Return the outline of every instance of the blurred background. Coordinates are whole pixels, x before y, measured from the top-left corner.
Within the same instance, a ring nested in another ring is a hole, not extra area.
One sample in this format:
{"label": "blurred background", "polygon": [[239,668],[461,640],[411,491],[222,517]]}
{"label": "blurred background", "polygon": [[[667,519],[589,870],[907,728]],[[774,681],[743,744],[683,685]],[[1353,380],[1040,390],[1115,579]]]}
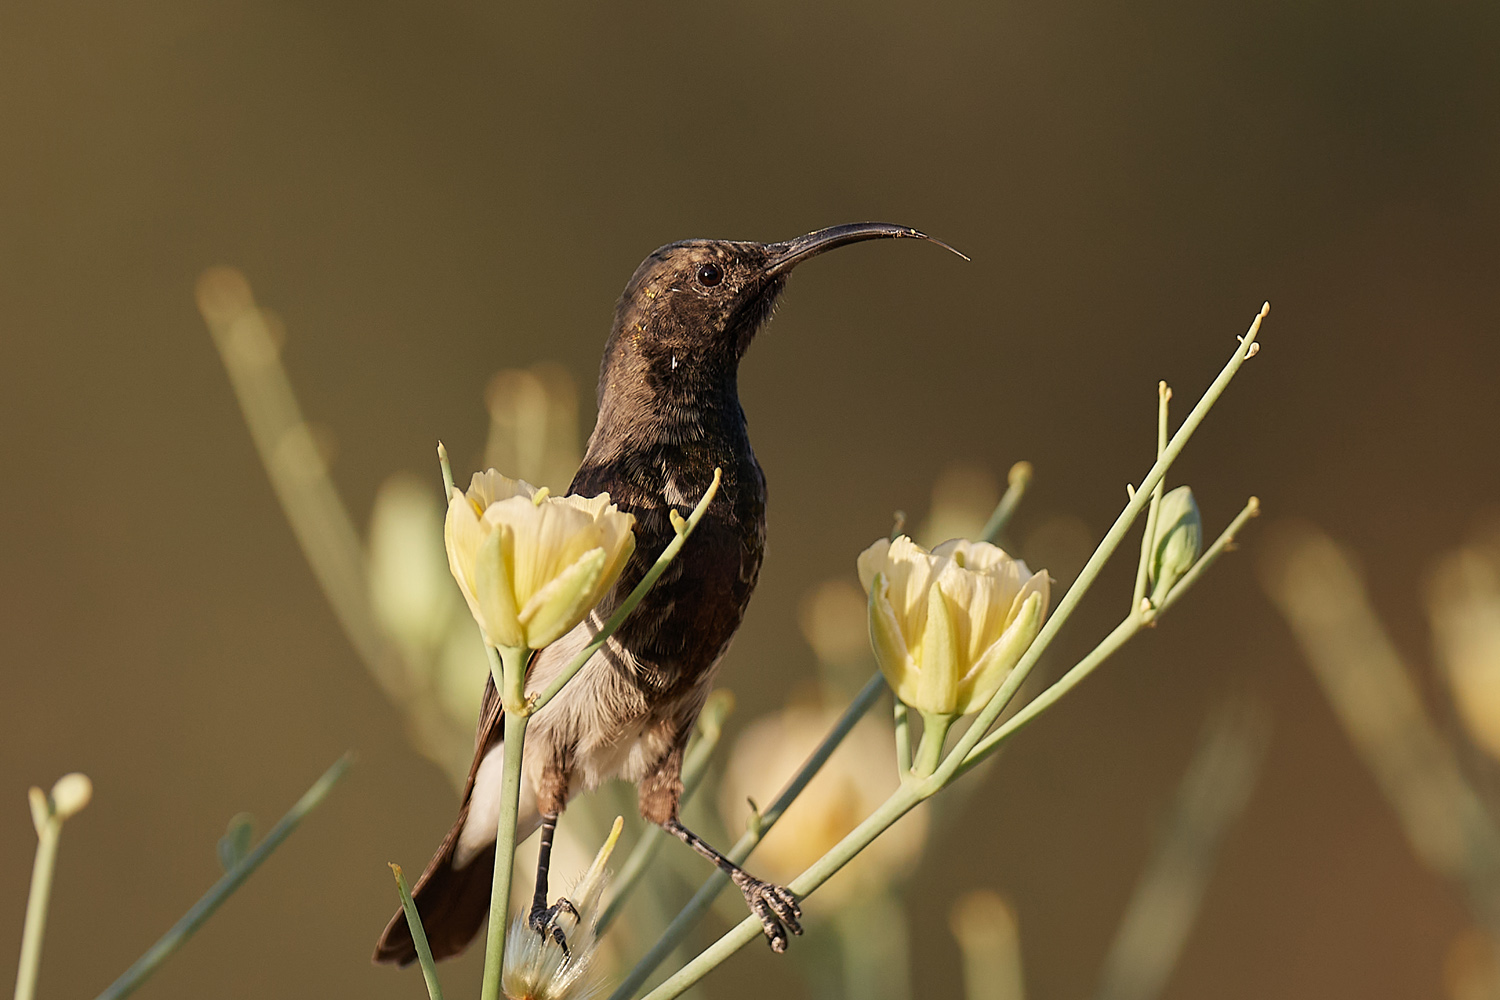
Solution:
{"label": "blurred background", "polygon": [[[393,473],[436,503],[435,439],[446,440],[462,480],[506,437],[495,388],[525,370],[574,442],[593,425],[592,387],[614,300],[638,261],[659,244],[695,236],[776,240],[835,223],[875,218],[920,227],[966,252],[972,264],[918,243],[864,244],[803,267],[741,370],[741,395],[770,488],[769,550],[755,602],[720,677],[737,699],[725,743],[831,682],[811,607],[839,608],[860,550],[890,529],[892,512],[982,519],[1014,461],[1030,460],[1037,476],[1009,534],[1018,553],[1067,584],[1152,461],[1157,379],[1174,385],[1179,419],[1222,365],[1264,298],[1274,303],[1262,344],[1171,476],[1194,487],[1210,537],[1255,493],[1267,512],[1180,608],[1015,741],[904,859],[896,908],[867,908],[899,924],[916,996],[955,995],[962,972],[949,912],[970,889],[994,890],[967,910],[1014,915],[1028,996],[1067,999],[1100,993],[1124,914],[1189,791],[1205,728],[1226,700],[1252,699],[1264,755],[1217,834],[1189,930],[1161,997],[1460,997],[1470,986],[1476,906],[1423,845],[1298,647],[1296,558],[1317,524],[1338,541],[1407,669],[1429,729],[1478,796],[1495,787],[1468,710],[1457,706],[1429,625],[1430,574],[1500,511],[1500,342],[1500,8],[1482,2],[1042,3],[509,6],[463,3],[147,3],[11,4],[0,15],[0,761],[0,943],[18,941],[34,842],[24,791],[77,768],[95,779],[95,802],[66,828],[41,978],[42,996],[91,996],[115,977],[219,875],[213,847],[232,813],[252,811],[263,831],[347,747],[360,755],[347,781],[147,989],[150,996],[420,996],[418,973],[370,966],[368,953],[395,904],[386,861],[418,871],[453,817],[455,791],[432,744],[372,680],[289,528],[194,297],[200,274],[215,264],[240,269],[264,308],[313,441],[361,537]],[[784,961],[751,946],[704,984],[708,996],[826,995],[809,969],[816,933]],[[1126,611],[1134,565],[1130,543],[1043,664],[1055,676]],[[432,725],[468,738],[462,689]],[[455,995],[478,979],[477,952],[446,968]],[[705,874],[687,857],[673,893]]]}

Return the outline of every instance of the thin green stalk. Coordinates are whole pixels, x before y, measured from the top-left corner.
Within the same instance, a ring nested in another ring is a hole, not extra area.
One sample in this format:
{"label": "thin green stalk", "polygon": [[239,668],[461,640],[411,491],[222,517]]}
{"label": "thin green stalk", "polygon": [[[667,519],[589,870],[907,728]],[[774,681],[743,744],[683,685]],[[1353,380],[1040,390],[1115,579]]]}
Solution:
{"label": "thin green stalk", "polygon": [[434,960],[420,917],[401,868],[398,864],[390,863],[397,886],[403,909],[429,995],[430,1000],[443,1000],[443,995]]}
{"label": "thin green stalk", "polygon": [[[839,844],[788,886],[800,898],[806,897],[918,803],[941,789],[948,781],[978,764],[1004,741],[1065,695],[1147,624],[1142,615],[1130,614],[1087,656],[981,743],[965,758],[955,761],[959,749],[955,748],[937,774],[927,779],[907,782]],[[670,1000],[698,982],[711,970],[761,933],[758,918],[748,917],[648,995],[644,1000]],[[1256,508],[1252,501],[1209,550],[1216,558]],[[1175,595],[1192,581],[1187,574],[1171,592]],[[623,986],[610,1000],[627,1000],[634,993],[623,993]],[[941,747],[941,734],[934,732],[932,741]],[[923,747],[929,743],[929,734],[924,732]]]}
{"label": "thin green stalk", "polygon": [[[34,861],[15,989],[15,1000],[31,1000],[34,995],[61,829],[62,819],[54,814],[48,802],[46,813],[33,819],[42,819],[37,825],[38,845]],[[39,791],[34,790],[33,798],[41,798]],[[37,812],[33,802],[33,813]]]}
{"label": "thin green stalk", "polygon": [[[787,886],[799,899],[809,896],[882,833],[923,800],[941,787],[933,781],[906,784],[900,788],[836,846]],[[727,958],[763,933],[758,916],[750,915],[719,938],[716,942],[646,996],[645,1000],[671,1000],[695,984]]]}
{"label": "thin green stalk", "polygon": [[1234,541],[1238,533],[1250,519],[1258,516],[1261,507],[1258,498],[1251,497],[1241,511],[1215,541],[1171,589],[1160,607],[1146,617],[1148,621],[1158,618],[1176,603],[1218,559],[1224,552],[1232,550]]}
{"label": "thin green stalk", "polygon": [[910,724],[908,706],[898,698],[894,698],[894,719],[898,772],[904,780],[911,770],[913,761],[910,740]]}
{"label": "thin green stalk", "polygon": [[[1152,494],[1141,544],[1141,551],[1131,605],[1132,614],[1141,608],[1147,585],[1150,565],[1155,548],[1158,511],[1164,488],[1164,480],[1158,482]],[[1172,393],[1165,381],[1160,381],[1158,388],[1159,397],[1156,456],[1159,461],[1167,446],[1169,421],[1168,406]]]}
{"label": "thin green stalk", "polygon": [[1066,623],[1149,500],[1150,496],[1244,362],[1255,352],[1255,342],[1261,323],[1270,310],[1268,302],[1260,310],[1229,361],[1195,406],[1102,541],[1023,657],[960,740],[936,773],[941,780],[949,780],[996,721],[1056,635]]}
{"label": "thin green stalk", "polygon": [[1007,489],[984,526],[979,536],[980,540],[996,545],[1000,536],[1006,528],[1024,496],[1033,475],[1033,468],[1029,462],[1017,462],[1009,471]]}
{"label": "thin green stalk", "polygon": [[[970,756],[1080,601],[1143,509],[1170,467],[1245,360],[1256,352],[1255,339],[1270,304],[1263,306],[1228,363],[1190,413],[1119,516],[1027,653],[930,779],[907,782],[839,844],[788,886],[799,898],[807,896],[909,810],[952,780],[963,766],[979,760]],[[649,1000],[672,1000],[761,933],[758,918],[747,917],[645,998]],[[1145,625],[1144,616],[1133,612],[1094,651],[1007,723],[1005,732],[1014,732],[1072,687]],[[633,973],[610,1000],[629,1000],[645,977]],[[986,754],[999,740],[985,740]]]}
{"label": "thin green stalk", "polygon": [[668,545],[642,579],[610,617],[594,638],[534,701],[531,711],[535,712],[548,703],[583,667],[614,633],[650,590],[681,550],[687,539],[704,515],[720,486],[723,470],[715,469],[713,481],[687,519],[683,519],[673,510],[672,515],[676,536]]}
{"label": "thin green stalk", "polygon": [[1093,650],[1060,678],[992,733],[977,743],[961,764],[956,774],[966,773],[1037,716],[1066,694],[1143,628],[1148,626],[1175,603],[1232,542],[1247,521],[1259,512],[1258,500],[1253,497],[1207,551],[1170,591],[1162,606],[1149,614],[1130,614]]}
{"label": "thin green stalk", "polygon": [[437,450],[444,487],[444,498],[445,504],[452,498],[456,488],[449,458],[445,445],[439,440]]}
{"label": "thin green stalk", "polygon": [[[835,725],[765,812],[753,818],[752,826],[726,854],[732,861],[742,863],[801,793],[860,719],[887,689],[883,675],[877,671],[856,696]],[[699,921],[729,880],[722,871],[715,870],[669,925],[655,944],[637,963],[611,995],[609,1000],[630,1000],[661,963]]]}
{"label": "thin green stalk", "polygon": [[163,962],[193,935],[213,914],[290,835],[306,815],[318,806],[342,777],[352,762],[352,755],[346,753],[318,779],[254,849],[227,871],[181,919],[137,961],[99,996],[96,1000],[118,1000],[131,994],[149,978]]}
{"label": "thin green stalk", "polygon": [[[501,980],[513,869],[525,733],[530,716],[526,713],[506,711],[504,717],[502,785],[495,851],[494,874],[487,932],[481,1000],[501,1000]],[[500,650],[501,676],[495,678],[497,689],[503,691],[515,687],[517,675],[524,679],[526,650],[508,647]]]}
{"label": "thin green stalk", "polygon": [[923,733],[911,774],[920,779],[929,777],[935,772],[942,759],[942,748],[948,732],[955,718],[953,715],[923,713]]}
{"label": "thin green stalk", "polygon": [[1130,615],[1120,622],[1115,629],[1088,654],[1056,681],[1040,693],[1003,724],[977,744],[963,760],[955,775],[962,774],[996,749],[999,745],[1034,719],[1075,687],[1115,652],[1145,627],[1139,615]]}
{"label": "thin green stalk", "polygon": [[[698,738],[687,752],[682,771],[683,792],[679,803],[686,806],[706,775],[709,763],[722,735],[722,725],[733,706],[733,698],[725,690],[712,694],[697,722]],[[649,826],[642,834],[616,878],[616,888],[609,904],[599,917],[594,932],[601,936],[618,915],[638,885],[665,840],[665,831],[656,826]]]}

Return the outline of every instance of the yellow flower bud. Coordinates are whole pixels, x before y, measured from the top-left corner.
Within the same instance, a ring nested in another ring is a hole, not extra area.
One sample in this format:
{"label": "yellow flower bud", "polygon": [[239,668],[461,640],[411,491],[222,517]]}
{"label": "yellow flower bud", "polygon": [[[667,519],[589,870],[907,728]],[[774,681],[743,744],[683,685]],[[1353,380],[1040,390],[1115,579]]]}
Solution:
{"label": "yellow flower bud", "polygon": [[869,628],[876,659],[897,697],[923,713],[939,715],[968,714],[982,709],[1035,638],[1046,615],[1051,581],[1045,571],[1034,574],[1022,563],[990,543],[952,540],[929,552],[902,535],[893,542],[878,541],[858,557],[859,578],[869,597]]}
{"label": "yellow flower bud", "polygon": [[74,772],[63,776],[54,785],[51,792],[51,800],[55,814],[61,819],[67,820],[85,808],[91,799],[93,790],[91,781],[85,774]]}
{"label": "yellow flower bud", "polygon": [[444,530],[449,566],[474,616],[492,646],[541,648],[563,635],[580,622],[616,580],[634,550],[633,515],[619,511],[606,493],[592,499],[575,496],[555,497],[491,470],[475,474],[467,493],[453,493]]}

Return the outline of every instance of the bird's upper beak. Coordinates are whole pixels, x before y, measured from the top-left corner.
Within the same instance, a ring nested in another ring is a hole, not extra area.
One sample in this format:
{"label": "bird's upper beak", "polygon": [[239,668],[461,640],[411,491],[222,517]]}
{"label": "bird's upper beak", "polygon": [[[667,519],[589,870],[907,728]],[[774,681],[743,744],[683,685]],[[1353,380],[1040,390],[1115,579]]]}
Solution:
{"label": "bird's upper beak", "polygon": [[813,232],[789,241],[768,245],[773,254],[765,273],[769,276],[785,273],[802,261],[832,249],[867,240],[886,238],[913,238],[931,241],[968,260],[966,256],[945,243],[913,228],[880,222],[864,222],[831,227]]}

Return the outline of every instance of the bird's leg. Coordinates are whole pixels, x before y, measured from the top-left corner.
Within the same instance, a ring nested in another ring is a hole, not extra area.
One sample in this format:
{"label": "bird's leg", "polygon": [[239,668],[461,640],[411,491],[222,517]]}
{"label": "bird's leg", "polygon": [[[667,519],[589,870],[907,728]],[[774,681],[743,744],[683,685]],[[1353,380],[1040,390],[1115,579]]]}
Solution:
{"label": "bird's leg", "polygon": [[558,820],[566,799],[568,780],[566,775],[548,771],[543,776],[538,802],[542,814],[535,888],[532,904],[528,917],[528,926],[544,937],[550,937],[562,950],[565,956],[571,956],[563,927],[558,925],[558,918],[564,914],[572,915],[575,925],[579,922],[579,914],[573,903],[561,896],[555,904],[548,905],[548,879],[552,846]]}
{"label": "bird's leg", "polygon": [[800,936],[803,932],[799,922],[801,909],[793,893],[785,887],[757,879],[684,826],[674,816],[662,826],[726,873],[743,894],[750,909],[760,920],[769,944],[773,951],[781,953],[786,950],[788,942],[786,930]]}
{"label": "bird's leg", "polygon": [[558,916],[566,912],[577,919],[579,913],[567,898],[560,898],[556,904],[548,905],[548,877],[552,845],[558,817],[557,813],[543,814],[542,820],[534,897],[528,917],[529,927],[544,937],[550,936],[562,949],[565,956],[570,954],[564,931],[557,923]]}
{"label": "bird's leg", "polygon": [[742,893],[750,910],[761,922],[764,933],[772,950],[780,954],[786,950],[788,942],[787,931],[801,936],[801,909],[793,893],[787,888],[757,879],[683,825],[678,818],[678,808],[682,791],[680,775],[683,751],[679,745],[667,755],[656,771],[640,783],[639,798],[642,815],[671,833],[727,874]]}

